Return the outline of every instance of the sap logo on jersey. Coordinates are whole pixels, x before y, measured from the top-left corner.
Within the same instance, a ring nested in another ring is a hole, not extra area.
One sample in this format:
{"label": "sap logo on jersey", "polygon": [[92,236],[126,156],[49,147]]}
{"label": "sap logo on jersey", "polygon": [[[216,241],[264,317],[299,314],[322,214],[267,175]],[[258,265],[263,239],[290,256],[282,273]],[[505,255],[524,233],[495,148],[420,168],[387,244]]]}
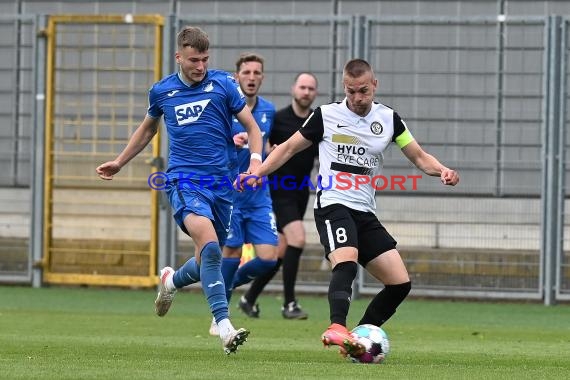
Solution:
{"label": "sap logo on jersey", "polygon": [[191,123],[197,120],[206,107],[210,100],[211,99],[206,99],[200,101],[189,103],[183,104],[175,107],[175,112],[177,119],[179,125],[183,125]]}

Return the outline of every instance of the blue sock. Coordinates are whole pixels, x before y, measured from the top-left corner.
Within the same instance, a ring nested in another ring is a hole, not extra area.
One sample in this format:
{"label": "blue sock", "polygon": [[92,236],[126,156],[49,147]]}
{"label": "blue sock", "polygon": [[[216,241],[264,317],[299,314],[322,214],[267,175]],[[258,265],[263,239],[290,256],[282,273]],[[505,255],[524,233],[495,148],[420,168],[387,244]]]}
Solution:
{"label": "blue sock", "polygon": [[225,285],[226,298],[229,304],[231,299],[232,291],[231,284],[233,283],[233,279],[235,274],[238,269],[240,262],[240,258],[222,258],[221,270]]}
{"label": "blue sock", "polygon": [[201,252],[201,256],[200,275],[202,283],[202,288],[211,311],[216,321],[217,322],[229,317],[228,308],[228,303],[226,298],[224,280],[221,271],[221,263],[222,253],[218,242],[210,242],[205,244]]}
{"label": "blue sock", "polygon": [[195,257],[192,257],[181,267],[177,270],[175,272],[173,276],[173,282],[176,288],[180,289],[186,286],[200,281],[200,267],[197,262]]}
{"label": "blue sock", "polygon": [[248,283],[257,277],[262,275],[270,271],[274,268],[276,264],[276,260],[264,260],[259,257],[256,257],[246,263],[238,269],[234,276],[234,279],[232,284],[232,288],[236,288],[240,286]]}

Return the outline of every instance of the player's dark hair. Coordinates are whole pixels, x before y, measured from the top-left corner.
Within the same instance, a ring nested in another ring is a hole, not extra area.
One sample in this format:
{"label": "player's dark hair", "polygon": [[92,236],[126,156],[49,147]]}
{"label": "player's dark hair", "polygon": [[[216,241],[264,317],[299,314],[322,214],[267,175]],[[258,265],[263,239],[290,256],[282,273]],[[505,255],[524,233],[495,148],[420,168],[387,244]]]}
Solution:
{"label": "player's dark hair", "polygon": [[262,72],[264,68],[264,58],[260,55],[255,53],[247,52],[240,54],[240,55],[237,60],[235,66],[236,64],[236,72],[239,72],[242,64],[248,62],[258,62],[261,64]]}
{"label": "player's dark hair", "polygon": [[368,72],[372,72],[372,68],[368,62],[362,59],[353,59],[348,61],[345,66],[343,72],[345,76],[349,76],[353,78],[357,78],[363,75]]}
{"label": "player's dark hair", "polygon": [[186,47],[190,47],[195,49],[201,53],[206,52],[209,48],[209,39],[207,34],[203,30],[198,27],[186,26],[178,33],[177,38],[177,43],[178,49],[182,49]]}

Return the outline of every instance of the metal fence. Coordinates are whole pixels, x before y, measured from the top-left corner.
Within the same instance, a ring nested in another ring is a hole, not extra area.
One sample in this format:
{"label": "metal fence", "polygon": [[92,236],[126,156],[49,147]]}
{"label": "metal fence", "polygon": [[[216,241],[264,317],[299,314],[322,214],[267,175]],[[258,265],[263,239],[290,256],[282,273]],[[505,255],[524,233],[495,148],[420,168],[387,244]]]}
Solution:
{"label": "metal fence", "polygon": [[[451,189],[442,187],[432,178],[421,178],[417,191],[378,192],[379,218],[396,237],[413,277],[415,294],[430,295],[544,299],[548,303],[555,299],[570,299],[570,272],[564,201],[567,189],[565,149],[570,145],[566,134],[568,97],[568,20],[559,16],[541,17],[481,17],[459,18],[344,16],[301,17],[293,16],[180,15],[188,13],[179,8],[179,13],[165,18],[163,61],[164,75],[176,69],[173,58],[176,31],[185,23],[203,27],[211,37],[212,66],[233,72],[235,60],[240,52],[253,50],[266,57],[266,74],[261,93],[279,108],[289,104],[289,89],[294,76],[298,71],[313,71],[319,79],[319,96],[315,104],[327,103],[343,97],[340,79],[342,66],[347,59],[358,56],[368,59],[374,66],[380,82],[377,100],[396,109],[403,116],[418,142],[448,165],[459,169],[462,176],[461,186]],[[2,127],[2,166],[10,169],[11,174],[2,178],[4,190],[18,186],[29,187],[33,180],[31,153],[39,148],[33,144],[34,118],[42,118],[42,110],[33,110],[38,97],[36,76],[45,69],[45,59],[33,67],[27,58],[36,45],[34,17],[18,17],[6,18],[10,28],[17,28],[19,37],[3,34],[1,74],[7,79],[0,82],[0,110],[9,109],[4,119],[18,120]],[[167,208],[162,208],[158,265],[172,264],[192,254],[187,245],[188,239],[180,236],[169,217]],[[300,290],[320,291],[326,288],[327,277],[315,274],[314,263],[320,261],[318,249],[316,257],[307,253],[301,262]],[[395,148],[385,155],[386,174],[418,174]],[[362,273],[358,289],[363,293],[376,292],[376,283]],[[310,243],[317,244],[311,213],[307,212]],[[15,226],[14,215],[3,212],[2,226]],[[36,215],[24,214],[31,218],[31,231],[38,227]],[[4,227],[2,236],[9,238],[8,227]],[[31,258],[23,274],[29,273]],[[41,170],[41,159],[35,165]]]}
{"label": "metal fence", "polygon": [[0,127],[0,165],[2,172],[0,179],[0,279],[12,281],[29,281],[31,270],[30,252],[32,245],[30,222],[32,214],[32,195],[29,191],[33,176],[34,169],[32,165],[35,145],[35,124],[36,110],[35,97],[38,92],[36,88],[37,60],[37,19],[35,15],[15,16],[2,15],[0,19],[0,119],[3,123]]}
{"label": "metal fence", "polygon": [[567,88],[570,84],[570,66],[567,61],[570,54],[570,19],[563,19],[555,18],[561,25],[558,36],[560,49],[558,59],[560,76],[556,77],[560,96],[554,99],[559,105],[557,120],[552,120],[558,128],[558,141],[553,141],[557,146],[556,152],[557,156],[553,163],[552,174],[558,180],[553,184],[552,197],[555,201],[550,207],[551,213],[546,215],[553,219],[552,226],[555,230],[551,232],[554,244],[551,248],[552,252],[552,262],[548,262],[547,270],[553,275],[552,286],[555,290],[555,294],[547,298],[547,303],[550,297],[554,297],[559,300],[570,300],[570,218],[569,207],[566,200],[569,194],[570,176],[565,175],[570,167],[570,157],[567,153],[570,146],[570,136],[566,129],[569,124],[570,118],[568,110],[570,110],[570,92]]}
{"label": "metal fence", "polygon": [[[542,162],[541,152],[545,113],[546,89],[544,85],[547,27],[546,18],[505,19],[489,18],[393,18],[377,19],[364,17],[362,21],[364,38],[364,54],[380,70],[381,96],[390,104],[396,104],[415,136],[424,147],[452,167],[461,168],[462,185],[453,189],[442,188],[436,181],[422,180],[418,192],[426,194],[442,193],[445,197],[469,194],[469,198],[432,198],[403,202],[382,202],[385,212],[394,214],[387,224],[399,230],[403,254],[409,266],[416,294],[530,298],[542,297],[540,233],[541,217],[540,205]],[[387,174],[409,173],[409,165],[397,150],[392,150],[386,157]],[[375,292],[374,283],[368,276],[361,276],[361,291]],[[421,250],[415,247],[419,236],[424,239]],[[414,213],[400,211],[410,207],[407,203],[414,204]],[[427,202],[436,207],[423,206]]]}

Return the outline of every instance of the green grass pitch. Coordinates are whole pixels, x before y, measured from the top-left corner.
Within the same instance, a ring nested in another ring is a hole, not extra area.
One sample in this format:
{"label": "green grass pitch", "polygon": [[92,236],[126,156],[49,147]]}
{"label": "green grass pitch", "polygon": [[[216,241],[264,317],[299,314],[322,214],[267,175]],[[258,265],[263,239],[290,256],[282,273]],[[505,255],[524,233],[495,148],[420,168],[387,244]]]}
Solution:
{"label": "green grass pitch", "polygon": [[[537,304],[462,302],[407,299],[384,328],[389,334],[392,351],[383,365],[353,364],[342,359],[335,349],[324,349],[319,338],[328,324],[328,304],[325,296],[300,296],[300,302],[309,313],[308,321],[285,321],[280,314],[280,299],[274,294],[260,297],[261,318],[256,320],[244,317],[234,305],[241,292],[236,293],[231,308],[234,325],[252,330],[249,340],[235,355],[225,356],[219,339],[207,335],[211,317],[202,294],[196,291],[179,292],[168,315],[160,319],[153,312],[154,291],[89,288],[31,288],[0,285],[0,379],[326,379],[567,379],[570,375],[570,305],[547,307]],[[357,322],[369,300],[364,298],[353,301],[349,318],[350,328]]]}

